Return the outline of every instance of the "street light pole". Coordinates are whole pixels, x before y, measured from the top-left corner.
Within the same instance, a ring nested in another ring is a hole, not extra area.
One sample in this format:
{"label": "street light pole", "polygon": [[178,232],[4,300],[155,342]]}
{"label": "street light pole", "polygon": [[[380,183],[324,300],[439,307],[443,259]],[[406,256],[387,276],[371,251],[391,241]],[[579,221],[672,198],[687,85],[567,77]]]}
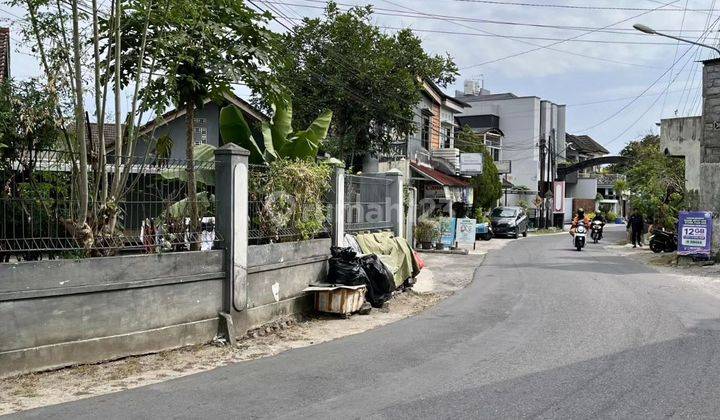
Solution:
{"label": "street light pole", "polygon": [[687,43],[692,44],[711,49],[718,53],[720,56],[720,49],[717,48],[710,45],[705,44],[682,38],[667,34],[662,33],[655,30],[647,26],[638,23],[633,25],[636,30],[652,35],[656,35],[665,37],[673,39]]}

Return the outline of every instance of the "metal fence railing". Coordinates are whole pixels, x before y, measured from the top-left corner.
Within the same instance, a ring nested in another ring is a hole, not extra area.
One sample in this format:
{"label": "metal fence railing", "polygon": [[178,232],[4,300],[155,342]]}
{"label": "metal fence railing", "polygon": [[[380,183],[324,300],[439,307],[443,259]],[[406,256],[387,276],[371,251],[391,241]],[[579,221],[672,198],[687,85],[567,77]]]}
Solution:
{"label": "metal fence railing", "polygon": [[77,220],[79,213],[78,175],[79,159],[68,152],[44,150],[0,155],[0,261],[50,259],[66,256],[101,256],[129,252],[162,252],[209,248],[219,239],[214,231],[215,200],[214,193],[214,162],[195,162],[194,166],[198,181],[197,200],[200,218],[198,232],[190,228],[190,203],[187,198],[187,162],[183,160],[140,157],[113,157],[104,169],[107,183],[107,199],[103,199],[104,193],[102,171],[97,161],[89,158],[88,182],[89,188],[87,226],[79,226]]}
{"label": "metal fence railing", "polygon": [[[266,165],[251,165],[249,167],[249,196],[248,207],[249,225],[248,236],[249,244],[254,245],[276,242],[285,242],[306,239],[329,237],[332,229],[333,199],[335,193],[332,187],[316,204],[308,204],[304,199],[302,191],[290,191],[272,188],[271,178],[272,172],[270,167]],[[331,180],[327,179],[327,186],[332,185]]]}
{"label": "metal fence railing", "polygon": [[344,190],[345,214],[345,231],[350,233],[364,231],[374,231],[388,229],[392,229],[393,225],[390,219],[390,190],[391,180],[382,175],[375,176],[365,175],[346,175]]}

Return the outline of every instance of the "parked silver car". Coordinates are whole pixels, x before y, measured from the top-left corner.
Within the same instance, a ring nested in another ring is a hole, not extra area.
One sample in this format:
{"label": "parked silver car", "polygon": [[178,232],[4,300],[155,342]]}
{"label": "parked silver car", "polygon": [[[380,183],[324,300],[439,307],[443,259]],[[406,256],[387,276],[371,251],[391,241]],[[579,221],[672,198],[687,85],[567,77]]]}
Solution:
{"label": "parked silver car", "polygon": [[517,238],[521,235],[525,237],[527,236],[529,219],[524,210],[520,207],[497,207],[491,211],[490,217],[493,231],[493,233],[497,236],[505,235],[510,237]]}

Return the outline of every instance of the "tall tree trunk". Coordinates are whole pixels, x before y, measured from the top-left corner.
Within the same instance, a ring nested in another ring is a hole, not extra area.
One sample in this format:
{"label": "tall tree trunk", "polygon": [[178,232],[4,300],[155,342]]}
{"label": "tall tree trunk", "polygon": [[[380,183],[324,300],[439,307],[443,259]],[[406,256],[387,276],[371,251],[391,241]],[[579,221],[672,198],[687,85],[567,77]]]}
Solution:
{"label": "tall tree trunk", "polygon": [[120,71],[121,63],[121,22],[122,8],[120,0],[115,0],[115,16],[116,20],[115,25],[115,124],[116,130],[115,153],[116,158],[112,192],[113,199],[117,200],[119,196],[121,172],[121,164],[128,163],[123,161],[123,133],[121,121],[121,75]]}
{"label": "tall tree trunk", "polygon": [[92,0],[93,38],[94,77],[95,87],[95,101],[97,122],[98,142],[98,161],[99,174],[96,174],[98,184],[95,188],[94,194],[97,198],[99,192],[99,199],[101,207],[106,204],[107,196],[107,185],[106,156],[104,133],[104,115],[101,115],[101,108],[103,107],[104,93],[101,89],[101,75],[100,70],[101,66],[100,59],[100,46],[98,8],[97,0]]}
{"label": "tall tree trunk", "polygon": [[190,224],[191,250],[199,250],[198,232],[199,212],[197,198],[194,157],[194,103],[188,103],[186,107],[186,117],[187,137],[186,148],[187,170],[187,198],[190,203]]}
{"label": "tall tree trunk", "polygon": [[72,0],[73,36],[74,74],[75,84],[76,99],[75,110],[75,122],[79,156],[79,186],[80,190],[78,191],[79,205],[76,223],[78,227],[84,228],[86,223],[88,210],[88,181],[87,150],[86,133],[84,120],[85,116],[83,94],[83,84],[81,68],[81,50],[79,28],[78,0]]}

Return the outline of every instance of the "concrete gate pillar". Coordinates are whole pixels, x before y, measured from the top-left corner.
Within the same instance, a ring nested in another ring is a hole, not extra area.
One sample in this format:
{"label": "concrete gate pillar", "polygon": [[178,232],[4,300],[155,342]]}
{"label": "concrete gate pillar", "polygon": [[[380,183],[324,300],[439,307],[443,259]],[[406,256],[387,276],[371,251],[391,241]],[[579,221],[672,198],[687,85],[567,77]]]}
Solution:
{"label": "concrete gate pillar", "polygon": [[226,275],[223,290],[222,312],[220,312],[222,332],[232,344],[236,338],[231,314],[235,311],[244,311],[247,306],[247,261],[248,239],[248,191],[249,169],[248,163],[249,151],[232,143],[229,143],[215,150],[216,165],[215,170],[216,186],[215,190],[216,206],[216,229],[221,237],[225,252],[225,258],[224,262]]}

